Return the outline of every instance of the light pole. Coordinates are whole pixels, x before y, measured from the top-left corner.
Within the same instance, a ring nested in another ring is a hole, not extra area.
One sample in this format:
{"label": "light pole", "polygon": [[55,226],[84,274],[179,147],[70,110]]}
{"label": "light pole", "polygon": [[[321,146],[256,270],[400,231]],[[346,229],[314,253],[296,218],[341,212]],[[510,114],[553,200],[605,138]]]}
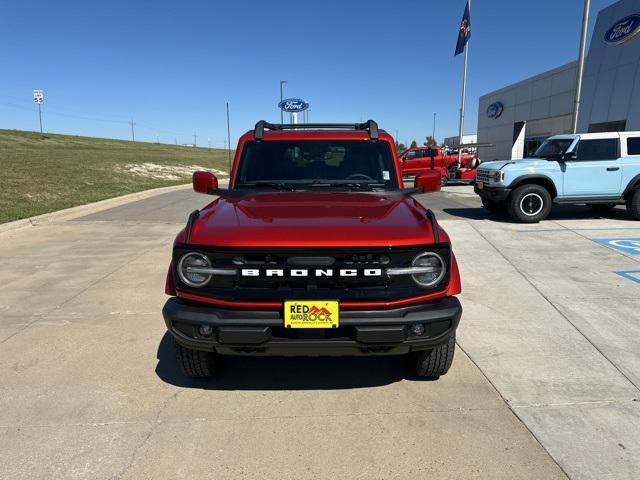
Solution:
{"label": "light pole", "polygon": [[[283,100],[283,85],[289,82],[281,80],[280,83],[280,102],[284,101]],[[281,118],[281,125],[283,122],[283,112],[282,108],[280,108]]]}
{"label": "light pole", "polygon": [[228,156],[229,172],[229,176],[231,176],[231,159],[230,138],[230,121],[229,108],[229,104],[230,103],[226,102],[226,106],[227,128],[227,148]]}
{"label": "light pole", "polygon": [[575,96],[574,103],[574,113],[572,121],[572,133],[577,133],[578,118],[579,114],[583,75],[584,69],[585,55],[590,9],[590,0],[584,0],[584,4],[581,35],[580,40],[579,55],[577,71]]}
{"label": "light pole", "polygon": [[434,112],[433,117],[433,132],[432,136],[434,143],[435,141],[436,123],[436,112]]}

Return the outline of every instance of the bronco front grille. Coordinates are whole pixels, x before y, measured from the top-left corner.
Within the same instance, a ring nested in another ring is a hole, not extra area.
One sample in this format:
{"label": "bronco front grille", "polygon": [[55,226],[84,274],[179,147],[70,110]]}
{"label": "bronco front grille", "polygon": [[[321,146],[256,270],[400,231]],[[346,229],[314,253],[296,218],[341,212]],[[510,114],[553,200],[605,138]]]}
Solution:
{"label": "bronco front grille", "polygon": [[482,182],[490,183],[492,180],[493,173],[495,172],[494,170],[478,169],[476,175],[476,181],[484,181]]}
{"label": "bronco front grille", "polygon": [[[409,267],[417,254],[426,251],[436,251],[447,261],[447,274],[439,285],[434,286],[433,290],[441,288],[448,283],[450,260],[450,249],[448,244],[433,245],[397,248],[305,249],[277,249],[269,248],[267,252],[257,249],[222,249],[177,245],[174,250],[174,268],[184,253],[196,251],[206,254],[214,268],[234,269],[239,273],[231,276],[215,276],[203,288],[194,288],[180,282],[179,277],[174,270],[174,279],[178,290],[201,295],[208,295],[225,300],[248,301],[279,301],[290,299],[382,300],[395,299],[425,293],[425,289],[417,285],[409,274],[389,277],[385,273],[387,267]],[[303,276],[296,276],[292,273],[307,273]]]}

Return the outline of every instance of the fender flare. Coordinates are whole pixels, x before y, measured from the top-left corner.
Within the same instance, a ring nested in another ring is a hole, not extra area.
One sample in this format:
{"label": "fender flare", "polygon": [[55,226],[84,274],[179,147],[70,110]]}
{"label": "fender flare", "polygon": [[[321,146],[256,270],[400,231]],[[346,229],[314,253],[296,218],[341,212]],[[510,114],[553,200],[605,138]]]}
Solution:
{"label": "fender flare", "polygon": [[553,200],[558,196],[558,193],[554,181],[549,177],[545,175],[537,174],[527,174],[515,178],[507,187],[513,190],[518,187],[524,184],[529,183],[534,183],[539,184],[543,186],[548,189]]}
{"label": "fender flare", "polygon": [[625,196],[630,192],[640,185],[640,174],[638,174],[630,180],[625,189],[623,193],[623,196]]}

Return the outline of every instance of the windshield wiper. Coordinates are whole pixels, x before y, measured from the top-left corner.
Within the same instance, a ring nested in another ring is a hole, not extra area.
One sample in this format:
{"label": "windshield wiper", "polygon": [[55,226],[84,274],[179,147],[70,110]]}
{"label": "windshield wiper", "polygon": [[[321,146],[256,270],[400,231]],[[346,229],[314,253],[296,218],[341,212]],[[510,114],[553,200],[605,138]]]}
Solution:
{"label": "windshield wiper", "polygon": [[384,184],[378,183],[369,183],[347,182],[331,182],[317,181],[310,184],[309,187],[318,188],[334,188],[339,187],[346,188],[354,190],[367,191],[373,191],[375,187],[384,187]]}
{"label": "windshield wiper", "polygon": [[252,187],[265,188],[270,188],[276,190],[280,190],[291,191],[295,190],[291,186],[286,184],[282,182],[267,182],[261,181],[259,182],[254,182],[238,184],[238,188]]}

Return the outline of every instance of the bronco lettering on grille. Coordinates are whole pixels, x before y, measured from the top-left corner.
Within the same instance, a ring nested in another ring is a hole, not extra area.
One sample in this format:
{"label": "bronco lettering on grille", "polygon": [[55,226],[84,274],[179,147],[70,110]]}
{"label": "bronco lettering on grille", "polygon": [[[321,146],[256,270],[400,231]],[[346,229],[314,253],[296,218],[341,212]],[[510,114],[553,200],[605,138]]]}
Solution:
{"label": "bronco lettering on grille", "polygon": [[282,269],[241,269],[241,276],[246,277],[285,277],[283,276],[292,277],[354,277],[359,276],[372,277],[377,277],[382,276],[382,269],[341,269],[337,270],[331,269],[292,269],[288,270]]}

